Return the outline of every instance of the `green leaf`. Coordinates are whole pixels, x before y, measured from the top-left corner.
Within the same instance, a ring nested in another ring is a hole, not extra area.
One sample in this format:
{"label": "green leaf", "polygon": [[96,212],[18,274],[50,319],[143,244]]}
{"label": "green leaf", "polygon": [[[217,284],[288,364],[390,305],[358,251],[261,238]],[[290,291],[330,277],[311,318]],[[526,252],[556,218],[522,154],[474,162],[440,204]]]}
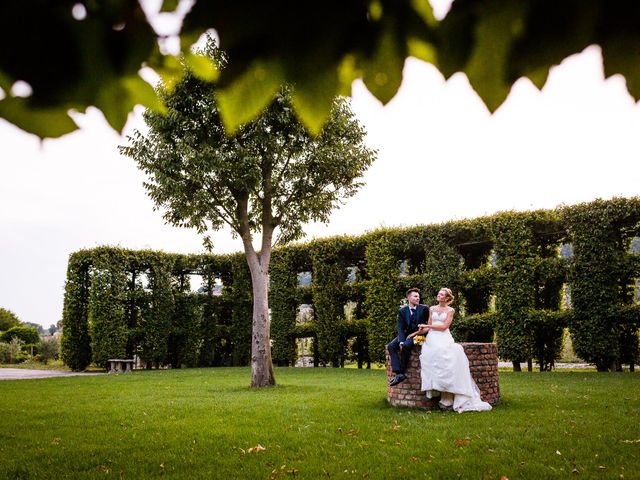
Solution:
{"label": "green leaf", "polygon": [[227,133],[231,136],[243,124],[257,117],[259,113],[267,107],[284,81],[284,76],[282,66],[278,61],[272,60],[268,61],[256,61],[228,87],[219,90],[216,94],[222,120]]}
{"label": "green leaf", "polygon": [[438,25],[438,21],[435,17],[433,12],[433,8],[428,0],[411,0],[411,4],[412,8],[416,11],[425,23],[427,25],[433,28]]}
{"label": "green leaf", "polygon": [[625,77],[628,91],[637,102],[640,98],[640,35],[631,33],[619,34],[602,43],[603,59],[605,78],[615,74],[621,74]]}
{"label": "green leaf", "polygon": [[67,113],[67,109],[63,107],[35,109],[28,106],[28,99],[12,97],[7,97],[0,102],[0,116],[16,126],[41,138],[47,137],[56,138],[76,130],[77,126]]}
{"label": "green leaf", "polygon": [[125,127],[129,112],[133,111],[134,106],[139,104],[154,110],[161,112],[166,111],[166,108],[156,94],[153,88],[141,78],[137,75],[114,80],[103,87],[96,101],[96,105],[104,114],[109,124],[116,130],[120,132]]}
{"label": "green leaf", "polygon": [[175,86],[182,78],[184,74],[184,70],[179,58],[168,54],[167,56],[159,57],[158,61],[150,65],[161,78],[163,86],[169,91],[172,91]]}
{"label": "green leaf", "polygon": [[549,67],[542,67],[538,69],[527,73],[526,77],[530,79],[533,84],[539,89],[543,88],[547,80],[549,73]]}
{"label": "green leaf", "polygon": [[517,38],[523,33],[523,21],[527,6],[524,2],[509,2],[505,5],[497,0],[487,5],[483,5],[481,16],[475,26],[475,42],[471,57],[464,70],[467,75],[472,86],[492,112],[496,110],[506,98],[510,90],[511,83],[508,79],[508,60],[512,45]]}
{"label": "green leaf", "polygon": [[219,71],[208,56],[189,52],[184,57],[186,64],[193,73],[195,75],[202,80],[210,82],[216,82],[219,76]]}
{"label": "green leaf", "polygon": [[6,75],[1,71],[0,72],[0,87],[4,90],[6,94],[8,94],[14,82],[12,81],[10,77]]}
{"label": "green leaf", "polygon": [[317,73],[305,82],[297,82],[293,94],[292,102],[296,113],[305,127],[311,134],[315,136],[320,134],[325,123],[328,119],[331,111],[335,95],[339,82],[338,73],[335,67]]}
{"label": "green leaf", "polygon": [[132,107],[138,104],[163,114],[166,112],[166,107],[157,94],[154,88],[139,76],[138,75],[127,77],[121,80],[123,86],[128,93]]}
{"label": "green leaf", "polygon": [[173,12],[177,9],[179,2],[179,0],[163,0],[160,12]]}
{"label": "green leaf", "polygon": [[412,56],[416,58],[432,64],[436,64],[436,52],[435,48],[432,44],[422,40],[416,37],[409,37],[407,40],[408,55]]}
{"label": "green leaf", "polygon": [[396,94],[401,84],[405,56],[404,41],[400,41],[391,25],[387,25],[379,37],[377,46],[373,58],[365,64],[363,79],[366,86],[373,95],[386,105]]}

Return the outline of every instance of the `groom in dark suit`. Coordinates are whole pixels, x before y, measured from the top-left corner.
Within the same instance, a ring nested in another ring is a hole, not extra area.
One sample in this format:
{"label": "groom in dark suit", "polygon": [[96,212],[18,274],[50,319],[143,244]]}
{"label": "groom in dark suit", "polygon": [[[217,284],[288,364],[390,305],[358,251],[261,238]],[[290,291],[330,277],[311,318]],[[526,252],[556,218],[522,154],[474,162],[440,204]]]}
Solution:
{"label": "groom in dark suit", "polygon": [[414,343],[414,337],[407,339],[407,336],[414,332],[418,331],[418,324],[426,324],[428,321],[428,308],[424,305],[420,304],[420,291],[416,288],[411,288],[405,294],[409,304],[399,309],[397,324],[398,332],[398,336],[391,341],[387,346],[391,361],[391,366],[395,376],[390,380],[389,385],[393,386],[405,380],[406,378],[405,372]]}

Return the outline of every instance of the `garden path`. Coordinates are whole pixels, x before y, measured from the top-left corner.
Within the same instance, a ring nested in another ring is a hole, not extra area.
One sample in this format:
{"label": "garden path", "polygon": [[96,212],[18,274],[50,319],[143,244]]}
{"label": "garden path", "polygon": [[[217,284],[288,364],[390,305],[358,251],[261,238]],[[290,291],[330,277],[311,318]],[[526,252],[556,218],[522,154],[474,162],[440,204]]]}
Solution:
{"label": "garden path", "polygon": [[48,370],[35,370],[11,368],[0,368],[0,380],[36,379],[41,378],[66,377],[73,376],[101,375],[105,373],[94,372],[96,373],[67,372]]}

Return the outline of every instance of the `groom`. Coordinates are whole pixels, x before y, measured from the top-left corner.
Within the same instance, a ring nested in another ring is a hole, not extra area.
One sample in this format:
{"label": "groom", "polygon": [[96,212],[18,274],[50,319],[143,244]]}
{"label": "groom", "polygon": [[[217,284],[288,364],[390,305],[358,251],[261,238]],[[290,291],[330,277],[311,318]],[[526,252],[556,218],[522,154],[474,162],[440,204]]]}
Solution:
{"label": "groom", "polygon": [[389,386],[394,386],[406,379],[405,371],[409,360],[412,348],[414,344],[414,337],[407,339],[407,336],[418,330],[418,324],[426,324],[428,320],[428,311],[426,306],[419,303],[420,299],[420,291],[416,288],[411,288],[406,293],[408,305],[401,308],[398,313],[397,327],[398,329],[398,336],[391,341],[387,346],[390,355],[392,371],[396,375],[389,381]]}

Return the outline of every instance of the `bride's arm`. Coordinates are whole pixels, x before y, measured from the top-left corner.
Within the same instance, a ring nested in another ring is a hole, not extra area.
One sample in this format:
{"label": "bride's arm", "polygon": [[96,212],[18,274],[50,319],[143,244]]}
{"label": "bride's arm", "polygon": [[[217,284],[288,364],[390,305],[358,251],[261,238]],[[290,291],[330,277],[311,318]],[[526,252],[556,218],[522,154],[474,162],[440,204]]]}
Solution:
{"label": "bride's arm", "polygon": [[431,330],[443,331],[447,330],[452,322],[455,311],[452,307],[448,313],[446,319],[444,323],[440,325],[432,325],[431,322],[431,313],[430,311],[429,323],[426,327]]}

